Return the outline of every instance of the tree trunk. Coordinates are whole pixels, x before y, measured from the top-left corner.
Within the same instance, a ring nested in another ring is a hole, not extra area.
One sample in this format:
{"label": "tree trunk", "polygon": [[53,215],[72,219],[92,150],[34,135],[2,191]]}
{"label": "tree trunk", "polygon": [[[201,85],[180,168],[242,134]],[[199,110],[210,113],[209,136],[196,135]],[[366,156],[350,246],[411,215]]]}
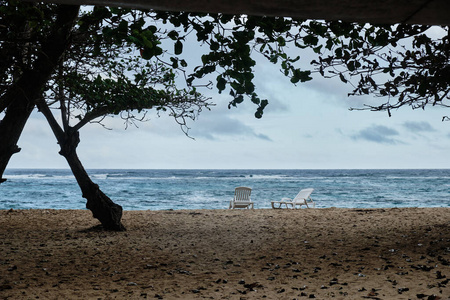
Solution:
{"label": "tree trunk", "polygon": [[126,229],[121,222],[122,212],[122,207],[114,202],[100,190],[99,186],[92,181],[87,173],[78,157],[76,151],[79,141],[79,131],[71,132],[69,128],[69,132],[65,132],[63,140],[58,139],[61,149],[60,154],[65,157],[73,173],[82,192],[83,198],[87,199],[86,207],[92,211],[93,217],[99,220],[105,230],[122,231],[126,230]]}
{"label": "tree trunk", "polygon": [[80,141],[79,136],[79,131],[69,126],[64,130],[61,128],[44,99],[36,103],[38,108],[46,118],[61,148],[59,154],[65,157],[78,184],[82,192],[82,197],[87,199],[86,207],[92,211],[93,217],[99,220],[105,230],[122,231],[126,230],[121,222],[122,212],[122,207],[116,204],[100,190],[99,186],[92,181],[80,161],[76,152],[77,147]]}
{"label": "tree trunk", "polygon": [[21,149],[17,145],[19,139],[25,125],[35,105],[29,103],[25,98],[21,98],[11,104],[6,112],[4,118],[0,122],[0,183],[6,181],[2,176],[13,154],[18,153]]}

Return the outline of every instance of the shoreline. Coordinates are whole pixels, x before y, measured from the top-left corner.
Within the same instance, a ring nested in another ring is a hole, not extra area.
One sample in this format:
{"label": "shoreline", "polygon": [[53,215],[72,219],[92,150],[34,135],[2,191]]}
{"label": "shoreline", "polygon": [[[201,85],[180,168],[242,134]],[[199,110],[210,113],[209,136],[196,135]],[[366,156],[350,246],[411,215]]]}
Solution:
{"label": "shoreline", "polygon": [[123,222],[128,230],[124,232],[106,232],[95,229],[98,223],[89,210],[0,210],[0,295],[6,299],[25,299],[38,297],[46,299],[201,299],[306,299],[314,297],[318,299],[432,299],[433,295],[440,297],[434,299],[450,299],[450,208],[434,208],[324,208],[293,210],[279,209],[231,210],[220,209],[140,211],[124,211]]}

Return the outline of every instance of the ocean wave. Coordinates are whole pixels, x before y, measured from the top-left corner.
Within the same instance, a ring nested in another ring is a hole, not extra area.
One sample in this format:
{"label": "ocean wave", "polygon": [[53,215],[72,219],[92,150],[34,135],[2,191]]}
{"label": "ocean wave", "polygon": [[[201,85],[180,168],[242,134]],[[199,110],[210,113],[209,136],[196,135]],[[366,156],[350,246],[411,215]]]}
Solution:
{"label": "ocean wave", "polygon": [[[416,170],[410,171],[372,170],[107,170],[88,170],[88,174],[113,201],[123,206],[125,210],[140,209],[182,209],[203,208],[208,209],[227,208],[236,187],[241,185],[252,187],[252,198],[257,208],[270,208],[270,200],[278,200],[284,197],[294,197],[300,189],[310,187],[315,189],[312,196],[318,207],[357,207],[364,208],[418,206],[434,207],[439,206],[449,207],[450,170]],[[11,170],[4,176],[10,180],[1,185],[0,209],[7,209],[13,207],[68,209],[85,207],[85,202],[70,170]]]}
{"label": "ocean wave", "polygon": [[15,175],[7,174],[3,176],[9,180],[57,180],[74,179],[74,175],[61,175],[41,174],[27,174]]}

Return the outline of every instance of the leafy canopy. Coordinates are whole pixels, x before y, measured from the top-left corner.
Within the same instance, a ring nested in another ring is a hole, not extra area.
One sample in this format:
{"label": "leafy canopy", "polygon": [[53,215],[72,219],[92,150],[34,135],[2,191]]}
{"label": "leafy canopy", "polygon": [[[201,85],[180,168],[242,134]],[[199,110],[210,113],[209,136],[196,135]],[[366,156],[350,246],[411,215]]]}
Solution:
{"label": "leafy canopy", "polygon": [[[352,83],[353,89],[349,95],[364,95],[371,94],[387,99],[380,105],[367,107],[373,110],[389,110],[406,105],[421,109],[428,105],[447,105],[450,87],[449,46],[448,26],[441,27],[442,35],[434,39],[427,35],[429,27],[417,25],[374,25],[350,23],[338,21],[314,21],[277,17],[140,11],[124,8],[90,7],[81,14],[73,30],[72,42],[60,65],[43,92],[47,105],[62,109],[66,120],[78,119],[77,128],[97,118],[112,114],[121,115],[126,120],[134,120],[134,111],[141,112],[153,108],[162,111],[169,111],[184,126],[186,118],[195,118],[196,114],[212,104],[198,92],[198,87],[213,85],[220,93],[227,91],[231,98],[229,107],[238,105],[247,98],[256,105],[256,117],[261,118],[269,100],[259,98],[254,82],[255,57],[259,55],[280,67],[280,71],[294,84],[311,80],[316,73],[326,77],[337,77],[345,83]],[[31,68],[46,30],[51,26],[56,5],[46,4],[27,4],[10,0],[0,7],[1,54],[5,57],[0,66],[0,96],[14,81],[23,68]],[[183,57],[189,39],[193,34],[205,51],[199,54],[201,63],[193,66],[188,65],[189,59]],[[306,70],[299,54],[303,49],[310,49],[317,56]],[[177,77],[181,74],[185,80],[185,88]]]}

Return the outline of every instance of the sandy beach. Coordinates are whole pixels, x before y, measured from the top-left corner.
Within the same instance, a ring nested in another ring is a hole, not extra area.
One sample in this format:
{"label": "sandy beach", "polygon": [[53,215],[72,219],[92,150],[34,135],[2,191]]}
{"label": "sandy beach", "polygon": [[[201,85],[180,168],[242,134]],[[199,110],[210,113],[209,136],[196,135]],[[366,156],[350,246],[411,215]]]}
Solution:
{"label": "sandy beach", "polygon": [[123,219],[127,232],[105,232],[97,229],[98,222],[86,210],[20,210],[0,211],[0,299],[250,299],[450,299],[450,208],[347,209],[329,208],[325,209],[279,210],[265,209],[239,210],[125,211]]}

